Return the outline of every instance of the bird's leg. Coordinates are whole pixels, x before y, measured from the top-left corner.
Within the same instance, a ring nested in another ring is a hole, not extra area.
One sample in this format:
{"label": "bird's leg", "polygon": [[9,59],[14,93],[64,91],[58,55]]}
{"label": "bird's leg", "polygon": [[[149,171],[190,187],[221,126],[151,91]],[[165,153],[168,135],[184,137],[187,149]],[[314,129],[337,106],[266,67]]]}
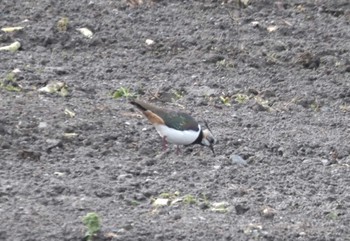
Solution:
{"label": "bird's leg", "polygon": [[180,153],[180,149],[179,145],[177,145],[176,152],[177,155],[181,154]]}
{"label": "bird's leg", "polygon": [[166,151],[167,149],[167,143],[166,136],[163,136],[162,141],[163,139],[163,151]]}

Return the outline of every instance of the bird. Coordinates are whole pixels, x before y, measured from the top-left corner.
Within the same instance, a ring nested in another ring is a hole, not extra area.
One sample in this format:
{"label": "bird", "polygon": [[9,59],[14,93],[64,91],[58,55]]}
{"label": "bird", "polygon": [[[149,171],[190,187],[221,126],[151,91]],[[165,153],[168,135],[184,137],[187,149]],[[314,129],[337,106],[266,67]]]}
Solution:
{"label": "bird", "polygon": [[190,115],[184,112],[178,111],[171,109],[167,109],[158,107],[138,99],[136,99],[129,102],[138,108],[144,115],[153,125],[162,139],[163,145],[163,149],[165,152],[168,143],[177,144],[177,153],[179,153],[179,145],[190,145],[197,144],[209,147],[215,157],[214,145],[216,141],[206,121],[205,124],[207,128],[203,130],[200,124]]}

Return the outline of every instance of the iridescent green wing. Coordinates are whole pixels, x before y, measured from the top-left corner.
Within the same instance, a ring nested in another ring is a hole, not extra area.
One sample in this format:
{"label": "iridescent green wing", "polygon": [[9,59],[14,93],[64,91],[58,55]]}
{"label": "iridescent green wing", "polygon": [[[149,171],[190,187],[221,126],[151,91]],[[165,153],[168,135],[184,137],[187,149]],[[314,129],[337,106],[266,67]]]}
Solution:
{"label": "iridescent green wing", "polygon": [[195,119],[188,114],[187,113],[179,112],[175,112],[165,111],[167,112],[161,111],[156,111],[155,113],[161,117],[164,120],[165,124],[171,128],[182,131],[185,130],[190,130],[197,131],[199,130],[198,125],[198,124]]}

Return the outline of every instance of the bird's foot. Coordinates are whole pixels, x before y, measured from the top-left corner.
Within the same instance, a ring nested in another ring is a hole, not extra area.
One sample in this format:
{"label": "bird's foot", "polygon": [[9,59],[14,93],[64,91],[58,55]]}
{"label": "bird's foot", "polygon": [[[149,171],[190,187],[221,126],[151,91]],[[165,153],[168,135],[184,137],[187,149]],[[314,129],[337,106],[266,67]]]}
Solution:
{"label": "bird's foot", "polygon": [[163,142],[162,140],[163,148],[164,153],[167,149],[168,145],[166,138],[166,136],[165,136],[162,138]]}
{"label": "bird's foot", "polygon": [[176,150],[176,154],[179,155],[181,151],[179,145],[177,145]]}

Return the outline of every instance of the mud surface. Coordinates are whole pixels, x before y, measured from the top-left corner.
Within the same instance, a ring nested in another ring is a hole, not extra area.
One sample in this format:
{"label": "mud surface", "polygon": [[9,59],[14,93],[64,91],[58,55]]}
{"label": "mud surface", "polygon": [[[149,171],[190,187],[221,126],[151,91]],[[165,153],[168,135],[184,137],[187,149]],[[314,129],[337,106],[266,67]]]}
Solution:
{"label": "mud surface", "polygon": [[[101,231],[93,240],[350,240],[350,146],[349,114],[350,108],[350,4],[348,0],[328,1],[251,1],[249,6],[239,5],[234,1],[223,4],[219,1],[163,1],[136,5],[114,0],[88,1],[17,1],[3,0],[0,7],[0,27],[23,26],[23,30],[0,34],[0,47],[18,40],[22,46],[16,53],[0,51],[1,98],[0,133],[0,217],[0,240],[83,240],[86,230],[81,218],[91,211],[101,216]],[[173,145],[164,155],[160,139],[155,130],[124,98],[112,99],[112,93],[122,87],[127,88],[129,92],[158,105],[190,112],[201,122],[206,118],[219,141],[216,147],[217,156],[213,157],[209,149],[201,146],[182,147],[182,153],[177,156]],[[68,96],[38,92],[40,88],[57,81],[67,84]],[[85,27],[94,33],[93,38],[87,38],[75,29]],[[160,197],[169,199],[170,205],[156,207],[154,203]],[[57,23],[64,17],[68,17],[68,28],[64,26]],[[146,44],[147,39],[153,40],[155,44]]]}

